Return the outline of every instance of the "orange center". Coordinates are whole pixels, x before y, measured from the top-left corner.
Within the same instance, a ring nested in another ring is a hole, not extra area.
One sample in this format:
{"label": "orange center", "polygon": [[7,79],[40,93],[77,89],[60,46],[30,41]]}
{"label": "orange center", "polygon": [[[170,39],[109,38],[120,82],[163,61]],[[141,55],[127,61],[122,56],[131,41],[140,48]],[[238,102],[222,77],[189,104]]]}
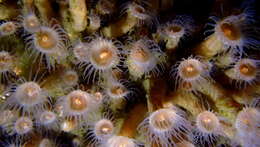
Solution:
{"label": "orange center", "polygon": [[238,120],[239,120],[243,123],[242,124],[246,126],[246,131],[250,131],[249,132],[253,130],[258,129],[260,128],[256,120],[259,112],[258,112],[257,108],[246,108],[246,109],[239,113]]}
{"label": "orange center", "polygon": [[219,124],[218,123],[218,119],[213,113],[209,112],[205,111],[207,112],[204,112],[200,113],[198,117],[200,126],[204,129],[203,130],[209,131],[210,132],[216,129],[216,126],[217,128]]}
{"label": "orange center", "polygon": [[112,126],[108,124],[103,124],[100,129],[100,134],[105,134],[103,135],[107,134],[111,134],[113,129],[112,130]]}
{"label": "orange center", "polygon": [[162,112],[157,114],[152,118],[152,122],[151,120],[153,126],[158,129],[161,130],[167,130],[171,127],[172,123],[170,121],[168,117],[168,114],[166,112]]}
{"label": "orange center", "polygon": [[94,52],[93,57],[97,64],[102,65],[102,66],[110,64],[113,56],[112,50],[111,52],[109,49],[105,48],[103,49],[97,53],[95,53]]}
{"label": "orange center", "polygon": [[193,66],[195,65],[190,64],[186,66],[181,70],[183,71],[181,71],[183,76],[187,78],[192,78],[197,76],[201,73]]}
{"label": "orange center", "polygon": [[211,131],[215,128],[216,125],[215,124],[212,120],[212,119],[208,117],[204,117],[206,118],[203,118],[201,123],[206,130]]}
{"label": "orange center", "polygon": [[136,60],[140,62],[145,62],[149,60],[149,53],[147,53],[144,49],[140,48],[141,49],[135,49],[132,53],[132,57]]}
{"label": "orange center", "polygon": [[221,25],[221,29],[224,34],[228,39],[233,40],[238,40],[241,36],[239,29],[235,26],[232,24],[224,23],[222,24]]}
{"label": "orange center", "polygon": [[170,26],[167,28],[169,32],[174,33],[180,32],[182,28],[178,26]]}
{"label": "orange center", "polygon": [[30,123],[25,121],[23,121],[19,123],[17,127],[19,130],[25,130],[29,128],[30,127]]}
{"label": "orange center", "polygon": [[41,89],[39,85],[33,82],[28,82],[30,83],[25,83],[21,85],[17,88],[17,94],[18,92],[17,98],[19,98],[19,101],[24,104],[27,105],[36,104],[41,103],[41,99],[43,98],[41,95]]}
{"label": "orange center", "polygon": [[254,76],[256,73],[256,67],[253,66],[249,64],[243,64],[241,65],[240,65],[239,69],[241,74],[245,75],[246,76]]}
{"label": "orange center", "polygon": [[48,32],[41,32],[37,34],[37,41],[40,47],[46,50],[47,50],[51,49],[55,47],[57,42],[56,41],[56,40],[53,35]]}
{"label": "orange center", "polygon": [[38,96],[39,92],[35,87],[34,87],[28,86],[30,87],[26,87],[25,90],[27,95],[31,100],[36,98]]}
{"label": "orange center", "polygon": [[61,126],[63,131],[68,132],[75,128],[77,125],[76,121],[74,120],[64,120],[66,121],[62,122]]}
{"label": "orange center", "polygon": [[76,97],[71,97],[70,100],[70,105],[71,109],[75,110],[80,111],[84,110],[87,106],[87,102],[83,97],[77,96],[78,97],[74,96]]}
{"label": "orange center", "polygon": [[116,95],[120,95],[124,93],[126,91],[124,87],[120,86],[115,86],[111,88],[111,93],[115,94]]}
{"label": "orange center", "polygon": [[31,27],[32,28],[40,26],[39,25],[38,20],[35,18],[27,18],[29,19],[25,21],[27,22],[25,22],[27,26]]}

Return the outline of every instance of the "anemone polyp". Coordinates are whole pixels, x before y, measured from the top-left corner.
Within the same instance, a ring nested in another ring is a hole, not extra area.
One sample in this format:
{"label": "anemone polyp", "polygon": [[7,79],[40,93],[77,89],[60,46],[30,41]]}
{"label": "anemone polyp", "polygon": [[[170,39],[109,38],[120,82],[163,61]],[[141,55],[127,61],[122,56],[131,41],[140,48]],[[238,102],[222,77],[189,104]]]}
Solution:
{"label": "anemone polyp", "polygon": [[121,85],[115,85],[111,87],[110,90],[110,96],[111,94],[113,98],[122,97],[125,95],[126,95],[127,92],[125,91],[127,91],[125,87]]}
{"label": "anemone polyp", "polygon": [[139,131],[143,133],[143,131],[146,138],[146,141],[152,144],[157,144],[163,146],[169,146],[173,144],[175,145],[177,144],[173,141],[173,137],[174,138],[179,141],[182,141],[184,136],[187,136],[190,131],[191,127],[191,124],[185,119],[184,112],[183,112],[176,107],[171,107],[173,108],[164,108],[157,110],[150,114],[150,116],[145,119],[139,126]]}
{"label": "anemone polyp", "polygon": [[247,107],[238,113],[235,124],[235,127],[240,135],[244,135],[242,136],[246,137],[249,135],[246,135],[254,132],[256,133],[257,131],[259,134],[260,130],[259,128],[260,118],[260,113],[258,109],[253,107]]}
{"label": "anemone polyp", "polygon": [[0,114],[0,119],[1,117],[0,124],[1,126],[5,124],[7,124],[13,121],[18,117],[18,113],[12,110],[3,110],[5,111],[1,111]]}
{"label": "anemone polyp", "polygon": [[101,145],[114,134],[115,128],[114,129],[114,124],[111,118],[107,118],[105,117],[100,119],[94,123],[93,124],[91,129],[88,135],[90,138],[89,146],[97,146]]}
{"label": "anemone polyp", "polygon": [[39,31],[39,30],[41,26],[40,22],[36,15],[34,13],[30,13],[28,14],[23,16],[22,19],[22,25],[25,30],[30,33],[33,33]]}
{"label": "anemone polyp", "polygon": [[6,21],[8,22],[5,22],[1,24],[0,25],[0,36],[6,36],[14,34],[17,30],[18,26],[15,22],[10,21]]}
{"label": "anemone polyp", "polygon": [[98,91],[93,94],[94,95],[94,99],[93,102],[97,104],[98,105],[99,105],[103,102],[104,96],[105,95],[101,94],[103,93]]}
{"label": "anemone polyp", "polygon": [[213,145],[216,140],[218,136],[223,135],[222,132],[222,130],[220,122],[218,118],[213,112],[207,111],[202,111],[196,118],[196,129],[193,135],[193,139],[195,143],[203,145]]}
{"label": "anemone polyp", "polygon": [[73,48],[73,53],[75,57],[76,57],[80,64],[82,62],[88,61],[88,51],[87,44],[86,44],[82,42],[79,42],[75,44]]}
{"label": "anemone polyp", "polygon": [[188,81],[193,81],[193,80],[198,78],[201,75],[203,68],[200,64],[201,64],[200,61],[199,61],[195,59],[191,59],[186,61],[185,61],[181,63],[180,62],[179,69],[180,76],[183,80],[184,79]]}
{"label": "anemone polyp", "polygon": [[93,61],[102,66],[110,65],[108,64],[111,63],[112,57],[113,52],[110,50],[106,48],[103,48],[103,49],[92,54],[93,56]]}
{"label": "anemone polyp", "polygon": [[237,137],[239,141],[243,146],[248,147],[255,147],[260,146],[259,140],[260,136],[260,130],[259,126],[260,122],[260,113],[258,108],[252,107],[246,107],[238,113],[235,123],[235,127],[237,131]]}
{"label": "anemone polyp", "polygon": [[179,87],[182,88],[194,90],[194,87],[202,85],[210,79],[209,73],[210,69],[210,65],[203,62],[196,58],[190,57],[188,59],[184,59],[175,66],[173,67],[172,71],[173,75],[177,80],[175,81],[175,85],[178,85],[179,83]]}
{"label": "anemone polyp", "polygon": [[116,81],[110,81],[109,83],[105,85],[104,90],[104,92],[108,98],[115,99],[119,99],[123,98],[127,99],[130,94],[134,92],[130,90],[132,89],[127,89],[129,88],[125,85],[123,85],[127,83],[126,82]]}
{"label": "anemone polyp", "polygon": [[106,72],[110,71],[115,68],[117,68],[121,60],[122,62],[123,57],[121,56],[120,51],[121,45],[119,45],[119,43],[114,42],[111,40],[106,39],[99,37],[97,38],[92,40],[88,45],[88,62],[85,62],[86,66],[84,70],[84,74],[85,76],[88,80],[89,81],[91,76],[93,75],[93,79],[92,82],[94,80],[97,73],[98,73],[99,77]]}
{"label": "anemone polyp", "polygon": [[113,67],[117,63],[119,59],[117,51],[119,49],[110,41],[102,39],[99,39],[94,41],[91,44],[90,52],[91,56],[90,61],[94,64],[96,64],[96,67],[99,69],[104,69]]}
{"label": "anemone polyp", "polygon": [[95,125],[94,130],[97,137],[102,138],[106,138],[107,136],[111,136],[113,134],[114,130],[114,126],[112,122],[113,121],[111,121],[107,119],[102,119],[98,121]]}
{"label": "anemone polyp", "polygon": [[74,119],[79,122],[81,122],[81,120],[85,120],[89,111],[92,110],[93,106],[92,94],[91,96],[89,93],[79,90],[74,90],[67,95],[63,97],[59,98],[58,102],[57,104],[62,106],[63,116],[64,117],[70,120]]}
{"label": "anemone polyp", "polygon": [[233,24],[227,23],[225,22],[221,24],[220,27],[221,31],[226,38],[230,40],[237,40],[241,37],[241,33],[238,27]]}
{"label": "anemone polyp", "polygon": [[149,75],[147,74],[152,73],[154,75],[158,75],[160,72],[160,68],[163,68],[164,56],[164,55],[160,49],[160,47],[152,41],[150,40],[141,39],[131,44],[130,47],[129,52],[126,63],[128,67],[128,69],[131,75],[136,78],[139,78],[144,75]]}
{"label": "anemone polyp", "polygon": [[220,126],[220,124],[219,120],[215,114],[209,111],[205,111],[201,113],[197,116],[196,121],[196,125],[199,130],[205,133],[209,133],[214,132],[218,130]]}
{"label": "anemone polyp", "polygon": [[220,53],[222,53],[226,51],[232,51],[233,54],[238,54],[241,56],[244,52],[245,49],[257,49],[257,44],[259,44],[257,37],[255,37],[253,28],[251,23],[250,21],[252,20],[245,19],[247,14],[241,14],[237,15],[231,15],[223,19],[219,19],[215,17],[210,17],[213,21],[213,23],[209,23],[208,26],[212,28],[208,30],[204,33],[210,33],[210,34],[204,42],[199,46],[197,54],[199,54],[208,58],[211,58],[216,55]]}
{"label": "anemone polyp", "polygon": [[190,16],[181,15],[180,16],[176,16],[176,18],[171,22],[166,23],[166,25],[161,25],[163,26],[159,27],[158,33],[163,36],[164,41],[166,41],[166,48],[170,50],[171,49],[175,49],[179,44],[181,40],[185,39],[190,36],[193,31],[193,24],[189,22],[193,22],[192,18],[188,17]]}
{"label": "anemone polyp", "polygon": [[219,40],[225,45],[229,47],[235,48],[237,47],[242,48],[243,44],[242,40],[241,42],[243,36],[242,35],[241,29],[239,25],[240,21],[236,19],[238,19],[237,17],[239,16],[230,16],[221,21],[216,24],[215,31]]}
{"label": "anemone polyp", "polygon": [[1,79],[8,79],[8,75],[7,74],[12,71],[12,70],[14,66],[14,60],[13,58],[8,52],[4,51],[0,51],[0,73]]}
{"label": "anemone polyp", "polygon": [[69,86],[73,86],[77,85],[79,77],[78,76],[77,72],[73,70],[69,70],[64,73],[62,78],[64,83]]}
{"label": "anemone polyp", "polygon": [[61,130],[65,132],[69,132],[73,130],[78,127],[78,123],[74,120],[66,120],[64,121],[60,124]]}
{"label": "anemone polyp", "polygon": [[259,69],[259,61],[247,58],[241,58],[234,66],[234,71],[235,75],[234,76],[235,80],[242,81],[246,82],[247,84],[251,84],[256,81],[258,77],[260,72]]}
{"label": "anemone polyp", "polygon": [[8,52],[4,51],[0,51],[0,71],[1,73],[11,70],[13,66],[13,59],[12,57]]}
{"label": "anemone polyp", "polygon": [[238,54],[242,54],[244,52],[244,48],[255,48],[257,43],[257,41],[250,35],[250,31],[248,31],[248,26],[246,26],[247,22],[246,19],[243,19],[244,15],[242,14],[238,15],[232,15],[225,18],[219,21],[218,20],[214,20],[216,24],[214,26],[214,31],[218,41],[221,41],[218,43],[222,44],[222,50],[226,50],[230,48],[234,51],[240,53]]}
{"label": "anemone polyp", "polygon": [[23,135],[27,134],[33,130],[33,122],[31,118],[27,117],[21,117],[17,119],[14,124],[14,132],[18,134],[19,135]]}
{"label": "anemone polyp", "polygon": [[53,31],[49,28],[41,28],[41,31],[37,32],[36,33],[35,40],[34,38],[34,43],[37,48],[40,51],[44,53],[51,53],[55,51],[55,47],[57,46],[58,36],[55,32],[51,32]]}
{"label": "anemone polyp", "polygon": [[60,62],[60,60],[65,59],[67,56],[67,47],[66,45],[67,41],[67,37],[65,31],[58,25],[56,24],[52,26],[42,26],[35,32],[26,38],[27,48],[32,49],[32,50],[36,55],[37,58],[39,55],[42,61],[43,56],[45,56],[47,64],[48,69],[55,67],[55,63]]}
{"label": "anemone polyp", "polygon": [[184,29],[181,25],[175,24],[168,24],[170,25],[166,26],[164,30],[166,35],[172,38],[179,38],[183,36],[184,34]]}
{"label": "anemone polyp", "polygon": [[31,82],[26,82],[21,84],[17,86],[16,90],[11,94],[10,98],[8,98],[5,104],[5,107],[9,108],[10,107],[16,110],[21,110],[24,115],[25,113],[30,114],[28,115],[33,114],[44,109],[48,106],[49,102],[46,92],[35,82]]}
{"label": "anemone polyp", "polygon": [[131,3],[130,2],[126,8],[126,12],[129,13],[127,14],[132,16],[135,17],[138,21],[139,19],[139,23],[142,24],[143,24],[143,22],[149,19],[151,19],[151,17],[146,9],[142,6],[134,2]]}
{"label": "anemone polyp", "polygon": [[87,30],[92,33],[98,30],[101,26],[101,19],[99,15],[91,14],[88,16],[88,23]]}
{"label": "anemone polyp", "polygon": [[137,145],[134,141],[134,140],[127,137],[121,136],[114,136],[110,138],[109,138],[104,145],[104,146],[109,147],[137,147]]}
{"label": "anemone polyp", "polygon": [[58,123],[59,123],[57,115],[53,112],[48,110],[44,110],[46,111],[40,112],[38,113],[36,121],[36,125],[44,128],[48,130],[53,129],[53,130],[57,130],[59,128]]}

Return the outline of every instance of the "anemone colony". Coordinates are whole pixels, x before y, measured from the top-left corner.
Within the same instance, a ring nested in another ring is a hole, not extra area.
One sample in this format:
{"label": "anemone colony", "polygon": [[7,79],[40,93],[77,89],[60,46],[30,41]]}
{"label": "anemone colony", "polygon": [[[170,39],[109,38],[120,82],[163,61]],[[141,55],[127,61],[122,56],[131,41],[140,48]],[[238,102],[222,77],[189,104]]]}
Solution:
{"label": "anemone colony", "polygon": [[0,146],[7,147],[142,147],[224,147],[260,147],[260,42],[259,13],[256,8],[260,1],[247,0],[107,0],[0,0],[0,128]]}

